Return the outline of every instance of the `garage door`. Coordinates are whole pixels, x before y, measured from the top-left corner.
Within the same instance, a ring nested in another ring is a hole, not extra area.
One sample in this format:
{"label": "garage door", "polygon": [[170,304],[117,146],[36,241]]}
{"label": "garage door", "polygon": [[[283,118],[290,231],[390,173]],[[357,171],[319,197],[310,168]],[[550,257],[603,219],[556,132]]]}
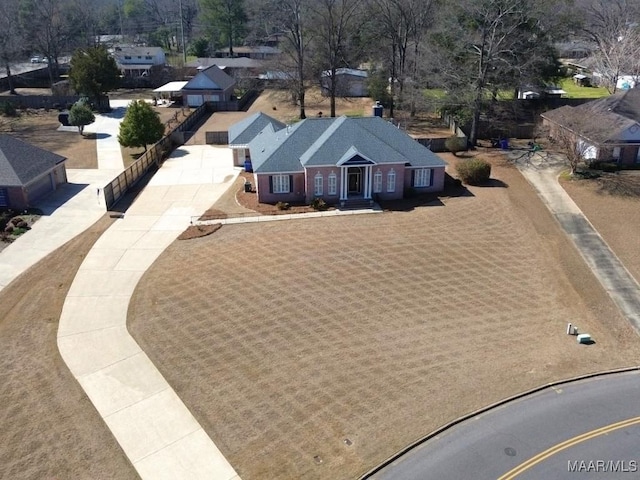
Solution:
{"label": "garage door", "polygon": [[0,207],[8,207],[9,203],[8,192],[6,188],[0,188]]}
{"label": "garage door", "polygon": [[188,106],[192,107],[196,107],[201,106],[204,102],[203,96],[201,95],[187,95],[187,98]]}

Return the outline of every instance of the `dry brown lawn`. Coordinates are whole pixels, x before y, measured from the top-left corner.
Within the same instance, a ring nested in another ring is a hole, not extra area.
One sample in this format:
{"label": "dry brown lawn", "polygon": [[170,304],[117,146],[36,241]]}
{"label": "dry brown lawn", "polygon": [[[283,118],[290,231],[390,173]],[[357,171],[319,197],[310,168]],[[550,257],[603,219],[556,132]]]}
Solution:
{"label": "dry brown lawn", "polygon": [[[513,167],[494,160],[495,187],[470,187],[470,196],[440,197],[441,204],[402,212],[225,226],[209,236],[173,243],[143,277],[129,306],[129,329],[243,479],[347,479],[356,477],[413,441],[454,418],[508,396],[551,381],[605,369],[637,364],[640,342],[525,180]],[[568,321],[593,334],[597,344],[582,347],[564,333]]]}
{"label": "dry brown lawn", "polygon": [[[292,102],[290,93],[285,90],[268,89],[263,92],[251,105],[248,109],[248,113],[262,112],[276,119],[286,123],[291,123],[299,120],[299,107]],[[372,107],[375,102],[369,97],[355,97],[351,98],[336,98],[336,115],[361,116],[372,116]],[[322,95],[319,88],[315,87],[307,91],[305,102],[305,110],[307,117],[316,117],[321,111],[323,116],[330,117],[330,102],[328,97]]]}
{"label": "dry brown lawn", "polygon": [[623,171],[618,173],[605,174],[597,179],[563,180],[562,185],[634,277],[640,281],[640,243],[638,239],[640,235],[640,171]]}
{"label": "dry brown lawn", "polygon": [[77,131],[71,132],[58,131],[59,123],[57,110],[37,110],[28,109],[19,112],[18,117],[8,117],[0,116],[0,133],[6,133],[26,142],[67,158],[66,167],[70,169],[90,169],[97,168],[97,155],[95,135],[89,133],[81,137]]}
{"label": "dry brown lawn", "polygon": [[0,444],[0,479],[138,479],[135,471],[80,386],[71,374],[59,354],[56,341],[59,319],[66,294],[78,268],[92,245],[113,221],[106,216],[81,235],[72,240],[20,276],[0,293],[0,406],[0,429],[2,440]]}

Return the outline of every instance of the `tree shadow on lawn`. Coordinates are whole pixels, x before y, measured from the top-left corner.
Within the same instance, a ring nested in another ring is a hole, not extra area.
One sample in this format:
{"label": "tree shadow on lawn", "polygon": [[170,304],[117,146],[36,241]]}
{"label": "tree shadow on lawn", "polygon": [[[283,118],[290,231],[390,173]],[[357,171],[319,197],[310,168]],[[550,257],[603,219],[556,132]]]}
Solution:
{"label": "tree shadow on lawn", "polygon": [[124,107],[115,107],[117,108],[113,108],[110,112],[99,114],[101,115],[108,118],[120,119],[124,118],[126,112],[126,108]]}

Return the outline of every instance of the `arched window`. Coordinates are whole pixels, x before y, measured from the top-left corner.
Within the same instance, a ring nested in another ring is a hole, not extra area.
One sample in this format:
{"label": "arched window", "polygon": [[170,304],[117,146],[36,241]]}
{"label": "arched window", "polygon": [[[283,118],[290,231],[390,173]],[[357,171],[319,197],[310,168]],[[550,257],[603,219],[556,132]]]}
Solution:
{"label": "arched window", "polygon": [[320,197],[324,194],[323,187],[323,178],[322,174],[319,172],[315,175],[314,180],[314,196],[319,197]]}
{"label": "arched window", "polygon": [[396,174],[394,169],[392,169],[388,172],[387,177],[387,192],[395,192],[396,186]]}
{"label": "arched window", "polygon": [[374,193],[378,193],[382,192],[382,173],[379,169],[375,172],[373,182],[373,191]]}
{"label": "arched window", "polygon": [[335,173],[331,172],[328,177],[328,195],[336,195],[337,193],[337,177]]}

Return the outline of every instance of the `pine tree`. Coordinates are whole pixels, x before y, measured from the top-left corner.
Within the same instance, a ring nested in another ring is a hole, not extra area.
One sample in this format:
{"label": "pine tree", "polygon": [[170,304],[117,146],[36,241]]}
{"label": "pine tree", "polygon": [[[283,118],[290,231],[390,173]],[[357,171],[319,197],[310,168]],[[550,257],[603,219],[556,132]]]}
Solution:
{"label": "pine tree", "polygon": [[164,126],[158,115],[149,104],[142,100],[138,100],[131,103],[128,108],[125,116],[120,126],[120,132],[118,136],[118,140],[121,145],[125,147],[139,147],[144,146],[145,152],[147,149],[147,145],[155,143],[163,137],[164,133]]}

